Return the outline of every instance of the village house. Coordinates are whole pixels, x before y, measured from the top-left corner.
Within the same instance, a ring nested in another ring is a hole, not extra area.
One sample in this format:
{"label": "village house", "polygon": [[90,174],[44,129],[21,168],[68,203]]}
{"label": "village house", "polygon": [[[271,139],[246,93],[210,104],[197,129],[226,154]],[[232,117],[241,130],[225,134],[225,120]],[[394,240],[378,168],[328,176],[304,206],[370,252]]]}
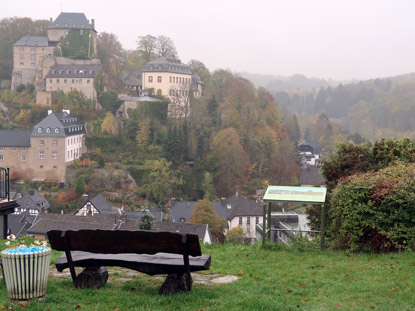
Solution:
{"label": "village house", "polygon": [[[257,238],[256,229],[256,224],[262,224],[263,218],[263,209],[261,205],[252,200],[248,199],[239,193],[236,193],[230,197],[217,202],[211,202],[213,210],[217,213],[219,217],[225,218],[227,221],[227,226],[225,233],[234,228],[240,226],[244,232],[245,238],[253,241]],[[171,200],[171,222],[176,223],[185,223],[189,222],[195,205],[198,202],[188,202]]]}
{"label": "village house", "polygon": [[96,100],[97,96],[97,93],[94,86],[94,80],[101,69],[101,65],[97,64],[56,64],[46,76],[46,92],[61,91],[67,93],[74,89],[84,93],[88,99]]}
{"label": "village house", "polygon": [[151,89],[155,94],[165,96],[170,99],[171,103],[168,110],[170,116],[182,117],[186,115],[190,112],[189,107],[189,102],[190,96],[200,97],[202,92],[202,82],[197,74],[192,74],[190,67],[179,60],[175,59],[168,59],[164,57],[161,57],[145,64],[141,75],[142,83],[142,89],[143,95],[149,95]]}
{"label": "village house", "polygon": [[97,31],[95,29],[95,20],[93,19],[89,22],[84,13],[77,13],[61,12],[59,16],[53,21],[50,18],[51,24],[47,27],[48,41],[58,43],[61,38],[68,35],[70,31],[75,30],[79,31],[81,35],[88,35],[91,39],[91,46],[93,47],[93,51],[97,51],[96,42]]}
{"label": "village house", "polygon": [[29,190],[28,192],[15,201],[19,206],[14,209],[14,213],[9,215],[8,220],[8,225],[9,231],[7,231],[17,237],[27,235],[27,229],[31,227],[38,214],[43,213],[48,213],[50,210],[50,205],[48,201],[36,190]]}
{"label": "village house", "polygon": [[10,168],[11,174],[20,179],[28,179],[37,181],[54,180],[63,183],[65,176],[66,166],[81,156],[84,149],[84,143],[85,127],[83,123],[79,122],[77,118],[71,115],[69,109],[62,112],[53,113],[50,109],[49,115],[35,125],[33,130],[29,131],[24,131],[4,130],[0,131],[0,165]]}
{"label": "village house", "polygon": [[47,37],[24,36],[13,45],[13,68],[11,89],[15,90],[19,84],[35,84],[36,71],[40,66],[42,58],[47,55],[53,55],[53,52],[56,45],[49,42]]}

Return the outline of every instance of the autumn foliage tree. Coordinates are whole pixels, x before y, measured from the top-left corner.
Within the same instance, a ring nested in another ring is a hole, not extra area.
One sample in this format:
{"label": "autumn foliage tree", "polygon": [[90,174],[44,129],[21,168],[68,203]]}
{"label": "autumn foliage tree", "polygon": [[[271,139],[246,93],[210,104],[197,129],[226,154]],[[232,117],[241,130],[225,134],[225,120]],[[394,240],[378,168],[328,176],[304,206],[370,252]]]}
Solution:
{"label": "autumn foliage tree", "polygon": [[208,224],[210,230],[216,241],[223,241],[223,233],[226,226],[226,219],[222,218],[214,211],[212,207],[212,203],[205,199],[203,200],[199,200],[195,205],[193,209],[191,218],[190,222],[194,224]]}

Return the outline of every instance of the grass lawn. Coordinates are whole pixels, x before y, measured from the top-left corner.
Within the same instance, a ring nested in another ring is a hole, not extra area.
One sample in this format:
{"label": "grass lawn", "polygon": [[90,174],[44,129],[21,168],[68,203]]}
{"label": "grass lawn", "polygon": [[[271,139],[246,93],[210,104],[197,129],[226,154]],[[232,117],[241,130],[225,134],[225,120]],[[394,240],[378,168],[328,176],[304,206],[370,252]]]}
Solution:
{"label": "grass lawn", "polygon": [[105,287],[98,290],[79,290],[74,288],[70,280],[52,280],[48,281],[47,296],[42,302],[32,301],[21,304],[9,301],[4,283],[0,283],[0,310],[95,310],[279,310],[394,310],[398,311],[415,310],[415,253],[411,252],[384,254],[353,254],[349,256],[344,252],[311,250],[301,251],[295,248],[275,247],[263,249],[258,244],[250,246],[220,245],[204,246],[203,252],[212,254],[212,266],[208,273],[231,274],[241,276],[241,280],[225,285],[195,285],[190,293],[167,296],[159,296],[158,291],[162,281],[146,275],[135,276],[132,281],[124,283],[108,283]]}

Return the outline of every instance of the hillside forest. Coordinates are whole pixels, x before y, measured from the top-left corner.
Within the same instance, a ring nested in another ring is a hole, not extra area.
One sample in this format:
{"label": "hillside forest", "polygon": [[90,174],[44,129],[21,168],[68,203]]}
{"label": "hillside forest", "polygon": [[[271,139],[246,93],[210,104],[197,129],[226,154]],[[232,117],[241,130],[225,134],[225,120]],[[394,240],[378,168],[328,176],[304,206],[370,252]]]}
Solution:
{"label": "hillside forest", "polygon": [[[95,110],[94,103],[75,90],[66,94],[55,92],[50,107],[35,106],[34,86],[21,84],[15,93],[6,88],[0,90],[0,101],[6,105],[8,117],[0,116],[1,129],[29,129],[47,115],[47,109],[58,111],[65,108],[85,122],[88,132],[86,139],[88,153],[72,165],[73,173],[66,189],[57,190],[55,184],[49,187],[54,190],[50,197],[61,208],[71,208],[71,201],[80,197],[75,191],[75,183],[83,183],[87,192],[99,192],[110,188],[115,191],[123,188],[123,172],[128,171],[138,186],[122,199],[133,207],[145,200],[163,206],[172,197],[194,200],[205,198],[213,200],[239,191],[251,195],[270,184],[298,185],[300,172],[297,144],[303,139],[318,140],[326,151],[334,150],[337,141],[352,141],[358,144],[382,136],[406,135],[411,137],[415,128],[414,99],[415,81],[411,75],[400,77],[337,85],[333,82],[313,81],[309,83],[299,76],[284,87],[272,88],[256,87],[250,80],[228,70],[219,69],[212,72],[199,60],[193,59],[188,63],[192,72],[198,74],[204,84],[202,98],[189,98],[189,116],[182,118],[167,118],[168,99],[158,94],[149,94],[162,101],[156,103],[142,102],[136,110],[129,111],[129,119],[120,119],[114,114],[122,103],[118,98],[118,94],[125,91],[120,82],[120,76],[127,71],[142,70],[145,63],[161,56],[180,58],[173,42],[168,36],[138,35],[136,50],[124,50],[115,33],[98,33],[97,48],[90,57],[99,57],[103,67],[95,86],[102,109]],[[10,79],[12,67],[12,45],[24,35],[44,36],[49,22],[13,17],[0,20],[0,79]],[[116,171],[115,175],[103,177],[96,170],[104,169]],[[134,90],[128,95],[137,96]]]}

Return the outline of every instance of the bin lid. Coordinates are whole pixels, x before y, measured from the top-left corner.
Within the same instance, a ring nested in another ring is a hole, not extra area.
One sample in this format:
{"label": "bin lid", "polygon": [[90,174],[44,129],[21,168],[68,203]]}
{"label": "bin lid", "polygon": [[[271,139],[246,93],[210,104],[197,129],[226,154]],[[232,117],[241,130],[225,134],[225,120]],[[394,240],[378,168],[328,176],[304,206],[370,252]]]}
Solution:
{"label": "bin lid", "polygon": [[18,248],[5,250],[4,252],[10,254],[30,254],[40,252],[47,250],[47,249],[48,248],[44,247],[34,246],[36,247],[32,247]]}

